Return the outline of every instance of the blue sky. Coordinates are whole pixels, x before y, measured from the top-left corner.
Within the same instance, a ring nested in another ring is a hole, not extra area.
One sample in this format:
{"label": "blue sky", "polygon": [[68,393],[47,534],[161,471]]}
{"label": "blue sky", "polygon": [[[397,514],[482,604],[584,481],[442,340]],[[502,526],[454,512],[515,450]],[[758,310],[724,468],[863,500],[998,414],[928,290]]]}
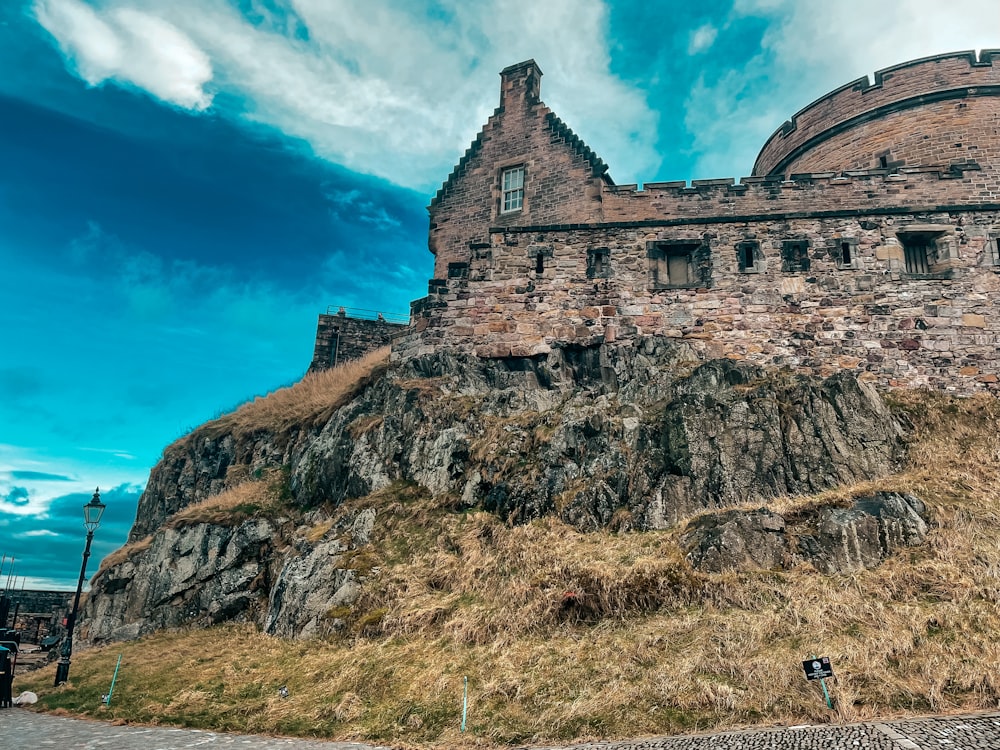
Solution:
{"label": "blue sky", "polygon": [[542,98],[608,162],[618,183],[746,175],[762,142],[795,110],[842,83],[906,59],[960,49],[1000,47],[1000,4],[993,0],[840,0],[661,0],[434,1],[238,0],[6,0],[0,3],[0,492],[0,553],[16,557],[15,574],[38,586],[74,587],[84,538],[81,507],[99,484],[110,509],[95,539],[95,561],[124,542],[143,483],[164,446],[208,418],[300,377],[310,361],[316,316],[331,304],[405,313],[432,273],[424,207],[497,103],[500,68],[533,56],[543,71]]}

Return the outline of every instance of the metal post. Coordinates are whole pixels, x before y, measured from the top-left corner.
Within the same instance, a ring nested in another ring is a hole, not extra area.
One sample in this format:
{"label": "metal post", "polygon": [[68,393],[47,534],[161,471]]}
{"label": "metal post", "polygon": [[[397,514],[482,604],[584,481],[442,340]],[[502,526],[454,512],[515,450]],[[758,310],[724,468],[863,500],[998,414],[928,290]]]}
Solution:
{"label": "metal post", "polygon": [[112,681],[107,695],[105,697],[104,704],[108,706],[110,705],[113,692],[119,670],[122,658],[122,654],[120,654],[118,658]]}
{"label": "metal post", "polygon": [[463,705],[461,727],[461,732],[464,733],[466,729],[467,709],[467,694],[468,678],[464,676],[463,695]]}
{"label": "metal post", "polygon": [[88,529],[79,580],[75,595],[73,607],[67,623],[67,634],[63,641],[60,659],[58,663],[54,685],[58,686],[68,680],[69,670],[71,661],[73,633],[86,572],[86,567],[90,552],[94,531]]}

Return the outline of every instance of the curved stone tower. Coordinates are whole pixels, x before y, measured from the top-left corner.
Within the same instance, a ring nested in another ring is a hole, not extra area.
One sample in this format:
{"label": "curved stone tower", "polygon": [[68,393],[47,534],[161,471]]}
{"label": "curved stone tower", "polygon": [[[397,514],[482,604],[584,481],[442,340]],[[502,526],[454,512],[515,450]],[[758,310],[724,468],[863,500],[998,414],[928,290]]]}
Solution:
{"label": "curved stone tower", "polygon": [[1000,60],[1000,50],[983,50],[978,57],[973,51],[944,54],[903,63],[875,72],[873,84],[866,75],[812,102],[789,119],[768,139],[758,156],[753,171],[754,176],[923,166],[979,164],[983,169],[995,170],[1000,152],[1000,66],[992,63]]}

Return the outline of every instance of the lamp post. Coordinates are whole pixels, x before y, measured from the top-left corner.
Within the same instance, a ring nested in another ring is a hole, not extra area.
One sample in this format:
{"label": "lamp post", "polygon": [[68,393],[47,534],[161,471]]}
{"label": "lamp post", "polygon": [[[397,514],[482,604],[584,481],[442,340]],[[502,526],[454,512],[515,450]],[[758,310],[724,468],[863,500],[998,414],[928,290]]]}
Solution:
{"label": "lamp post", "polygon": [[63,641],[54,684],[58,686],[68,680],[73,634],[86,572],[86,568],[94,532],[99,525],[101,518],[106,506],[100,500],[99,488],[97,488],[90,502],[84,506],[85,525],[87,530],[86,544],[78,584],[75,595],[73,607],[67,622],[67,634]]}

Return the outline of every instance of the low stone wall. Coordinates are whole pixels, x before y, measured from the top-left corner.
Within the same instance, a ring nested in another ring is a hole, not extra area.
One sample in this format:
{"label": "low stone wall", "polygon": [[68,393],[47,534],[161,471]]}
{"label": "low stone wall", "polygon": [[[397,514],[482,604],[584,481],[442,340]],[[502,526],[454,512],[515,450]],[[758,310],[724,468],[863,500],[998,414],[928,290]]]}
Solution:
{"label": "low stone wall", "polygon": [[391,322],[380,318],[370,319],[353,317],[341,313],[336,314],[320,314],[318,322],[314,352],[309,372],[326,370],[340,363],[360,358],[370,351],[389,345],[394,337],[404,331],[408,326],[403,323]]}

